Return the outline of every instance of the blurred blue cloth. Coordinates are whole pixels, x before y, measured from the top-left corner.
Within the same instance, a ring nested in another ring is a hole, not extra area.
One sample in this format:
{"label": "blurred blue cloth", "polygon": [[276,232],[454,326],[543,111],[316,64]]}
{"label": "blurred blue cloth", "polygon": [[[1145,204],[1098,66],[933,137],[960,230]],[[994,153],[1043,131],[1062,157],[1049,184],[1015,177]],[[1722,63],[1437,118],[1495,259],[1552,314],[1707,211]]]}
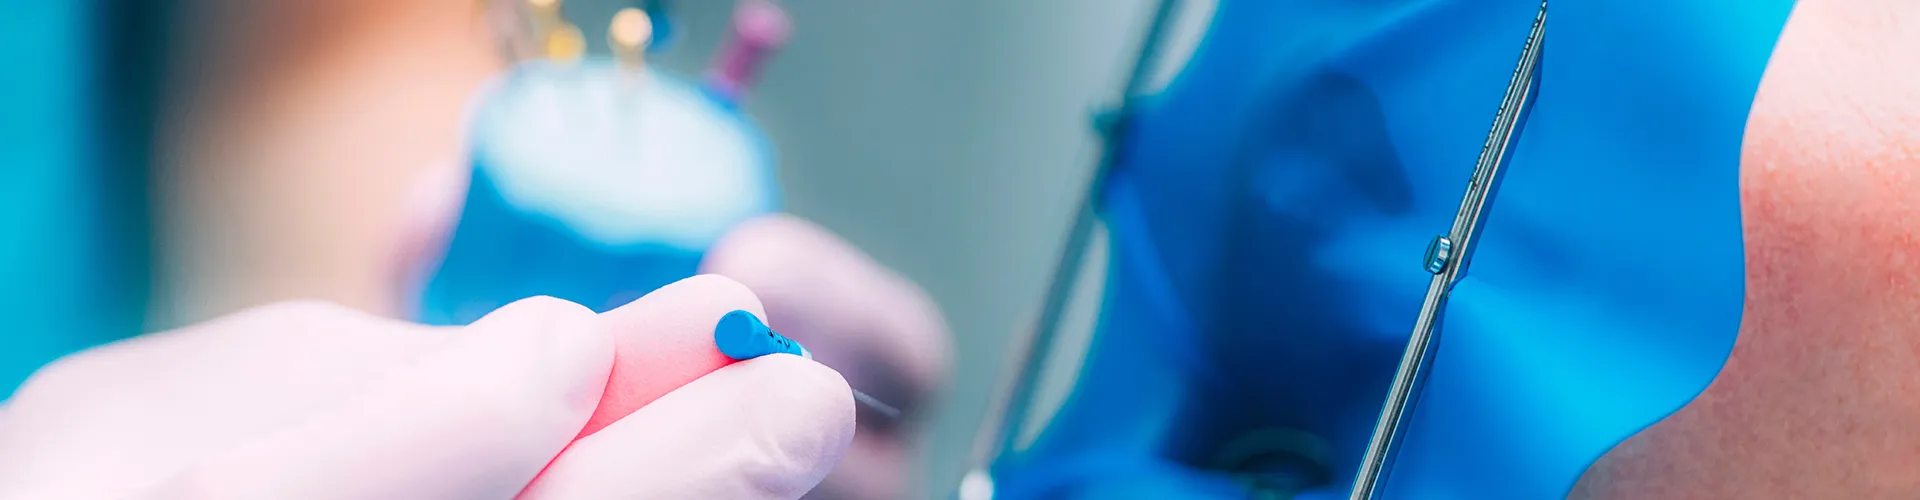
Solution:
{"label": "blurred blue cloth", "polygon": [[116,144],[113,126],[126,125],[101,112],[122,110],[102,101],[107,89],[130,90],[107,77],[101,63],[109,39],[96,32],[105,20],[95,15],[92,2],[23,2],[10,5],[0,17],[0,47],[11,48],[6,66],[0,70],[0,316],[7,323],[0,326],[0,399],[6,399],[30,373],[59,356],[135,333],[140,320],[135,297],[145,297],[141,279],[129,276],[145,272],[141,265],[128,263],[144,255],[144,239],[136,229],[144,226],[144,198],[121,188],[144,179],[120,177],[131,150],[144,150],[144,144]]}
{"label": "blurred blue cloth", "polygon": [[694,275],[707,249],[736,224],[778,209],[772,151],[758,131],[735,106],[682,79],[655,70],[626,74],[609,61],[589,61],[574,65],[534,63],[518,67],[481,96],[470,127],[473,180],[447,252],[424,289],[417,317],[430,324],[466,324],[507,303],[533,295],[555,296],[603,311],[625,304],[657,288]]}
{"label": "blurred blue cloth", "polygon": [[[1113,257],[1101,326],[1073,394],[1032,447],[995,465],[1000,498],[1245,498],[1252,476],[1324,475],[1297,498],[1345,498],[1430,278],[1421,265],[1428,240],[1447,231],[1539,4],[1538,0],[1221,0],[1208,36],[1169,89],[1140,106],[1104,196]],[[1441,326],[1439,353],[1388,485],[1391,499],[1562,499],[1585,468],[1615,444],[1671,413],[1704,389],[1730,353],[1742,310],[1744,272],[1737,178],[1745,118],[1791,1],[1689,0],[1670,2],[1555,2],[1549,14],[1540,95],[1467,277],[1455,290]],[[1316,434],[1328,452],[1323,469],[1238,462],[1222,453],[1263,428]]]}

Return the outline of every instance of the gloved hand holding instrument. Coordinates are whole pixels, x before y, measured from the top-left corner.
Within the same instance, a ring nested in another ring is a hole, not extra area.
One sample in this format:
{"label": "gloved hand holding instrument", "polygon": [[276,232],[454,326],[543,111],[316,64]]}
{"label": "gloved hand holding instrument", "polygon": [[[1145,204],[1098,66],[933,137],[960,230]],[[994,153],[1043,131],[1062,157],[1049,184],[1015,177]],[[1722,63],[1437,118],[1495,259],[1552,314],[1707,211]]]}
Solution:
{"label": "gloved hand holding instrument", "polygon": [[290,303],[263,307],[184,329],[145,336],[72,355],[35,375],[0,411],[0,498],[562,498],[797,498],[813,488],[843,455],[853,435],[854,403],[840,374],[800,356],[760,356],[738,363],[715,347],[716,323],[731,310],[763,315],[759,300],[741,284],[716,276],[696,276],[604,314],[551,298],[522,299],[467,327],[429,327],[383,319],[324,304]]}

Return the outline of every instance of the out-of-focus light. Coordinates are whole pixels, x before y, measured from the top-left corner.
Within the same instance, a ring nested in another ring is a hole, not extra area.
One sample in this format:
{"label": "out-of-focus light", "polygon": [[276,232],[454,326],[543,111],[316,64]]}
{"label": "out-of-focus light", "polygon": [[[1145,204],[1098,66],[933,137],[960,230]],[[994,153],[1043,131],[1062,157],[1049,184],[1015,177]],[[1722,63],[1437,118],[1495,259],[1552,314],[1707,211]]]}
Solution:
{"label": "out-of-focus light", "polygon": [[608,33],[608,41],[613,53],[623,66],[632,69],[638,69],[644,64],[644,53],[652,38],[652,19],[638,8],[624,8],[614,15]]}
{"label": "out-of-focus light", "polygon": [[563,25],[557,27],[548,33],[545,44],[546,56],[551,60],[567,62],[576,61],[584,54],[586,48],[584,38],[579,29],[570,25]]}

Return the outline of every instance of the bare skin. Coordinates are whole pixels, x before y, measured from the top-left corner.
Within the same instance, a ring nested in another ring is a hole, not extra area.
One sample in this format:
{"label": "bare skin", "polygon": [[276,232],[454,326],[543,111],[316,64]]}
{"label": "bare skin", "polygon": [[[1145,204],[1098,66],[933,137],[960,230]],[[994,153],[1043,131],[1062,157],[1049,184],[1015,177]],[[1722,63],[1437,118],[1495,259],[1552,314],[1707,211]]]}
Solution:
{"label": "bare skin", "polygon": [[1852,499],[1913,498],[1920,493],[1920,70],[1920,5],[1907,0],[1804,0],[1799,2],[1774,52],[1750,114],[1742,160],[1742,197],[1747,266],[1747,300],[1739,338],[1723,371],[1692,404],[1613,449],[1589,469],[1569,497],[1579,499]]}
{"label": "bare skin", "polygon": [[403,214],[448,196],[422,195],[422,191],[458,191],[456,162],[462,153],[461,123],[471,93],[504,65],[485,23],[480,3],[469,0],[343,0],[319,2],[207,0],[202,9],[206,17],[190,20],[183,32],[199,34],[173,62],[176,69],[161,139],[164,168],[158,179],[158,250],[155,329],[195,322],[260,304],[300,298],[324,300],[383,315],[397,314],[403,288],[393,282],[423,242]]}

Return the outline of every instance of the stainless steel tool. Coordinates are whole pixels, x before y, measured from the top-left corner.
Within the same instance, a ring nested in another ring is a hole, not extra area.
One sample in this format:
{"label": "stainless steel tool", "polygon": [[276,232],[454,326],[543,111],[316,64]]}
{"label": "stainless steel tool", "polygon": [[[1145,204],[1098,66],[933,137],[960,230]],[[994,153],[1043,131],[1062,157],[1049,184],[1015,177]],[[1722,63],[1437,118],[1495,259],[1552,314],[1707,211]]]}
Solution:
{"label": "stainless steel tool", "polygon": [[1543,0],[1540,7],[1472,175],[1464,198],[1448,233],[1434,238],[1427,249],[1425,269],[1433,275],[1405,352],[1399,365],[1354,483],[1350,500],[1382,500],[1387,477],[1428,374],[1438,343],[1438,326],[1450,292],[1466,271],[1501,180],[1512,157],[1537,93],[1544,31],[1547,13],[1547,2]]}

